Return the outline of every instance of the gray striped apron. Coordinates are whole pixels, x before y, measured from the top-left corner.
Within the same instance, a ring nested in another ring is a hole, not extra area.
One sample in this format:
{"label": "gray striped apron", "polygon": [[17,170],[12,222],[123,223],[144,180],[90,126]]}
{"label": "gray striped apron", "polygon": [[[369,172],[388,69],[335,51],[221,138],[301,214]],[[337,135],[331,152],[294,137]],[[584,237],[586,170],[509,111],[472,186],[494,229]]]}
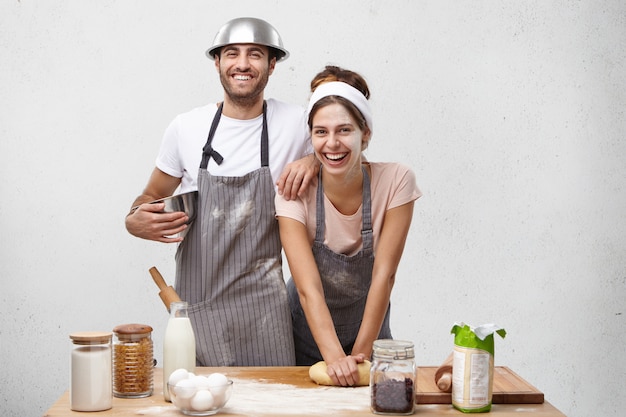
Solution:
{"label": "gray striped apron", "polygon": [[295,364],[291,322],[285,284],[282,273],[281,247],[274,205],[275,191],[268,163],[268,139],[265,102],[263,112],[263,131],[261,141],[261,168],[240,177],[213,176],[206,170],[210,156],[220,164],[221,156],[210,147],[222,112],[220,107],[215,115],[203,154],[198,176],[198,214],[176,253],[176,289],[181,298],[189,303],[189,314],[195,334],[197,366],[290,366]]}
{"label": "gray striped apron", "polygon": [[[370,180],[366,169],[362,166],[363,174],[362,230],[361,232],[363,247],[357,254],[350,256],[335,253],[324,244],[325,224],[324,199],[322,180],[322,170],[320,170],[316,200],[316,234],[312,249],[322,282],[325,299],[331,315],[337,335],[345,353],[350,355],[360,327],[371,282],[374,259],[372,222],[371,221],[371,201]],[[297,365],[311,365],[323,359],[308,325],[302,308],[294,281],[291,277],[287,284],[287,288],[293,323]],[[391,338],[389,322],[390,307],[388,307],[378,338]]]}

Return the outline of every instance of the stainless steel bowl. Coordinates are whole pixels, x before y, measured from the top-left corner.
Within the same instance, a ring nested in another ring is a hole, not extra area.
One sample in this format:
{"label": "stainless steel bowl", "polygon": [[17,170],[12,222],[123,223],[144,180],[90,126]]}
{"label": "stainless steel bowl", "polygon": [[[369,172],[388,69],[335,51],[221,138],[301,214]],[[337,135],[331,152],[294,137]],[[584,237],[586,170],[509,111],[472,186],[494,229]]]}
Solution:
{"label": "stainless steel bowl", "polygon": [[288,51],[284,48],[282,40],[277,30],[269,23],[261,19],[248,17],[232,19],[221,27],[214,39],[213,44],[206,52],[206,55],[213,60],[216,52],[223,46],[233,44],[258,44],[273,48],[277,51],[277,61],[281,61],[287,58],[289,55]]}
{"label": "stainless steel bowl", "polygon": [[193,191],[184,193],[157,200],[151,202],[151,204],[165,202],[164,212],[184,212],[189,218],[187,224],[190,224],[195,219],[196,215],[197,198],[198,192],[196,191]]}

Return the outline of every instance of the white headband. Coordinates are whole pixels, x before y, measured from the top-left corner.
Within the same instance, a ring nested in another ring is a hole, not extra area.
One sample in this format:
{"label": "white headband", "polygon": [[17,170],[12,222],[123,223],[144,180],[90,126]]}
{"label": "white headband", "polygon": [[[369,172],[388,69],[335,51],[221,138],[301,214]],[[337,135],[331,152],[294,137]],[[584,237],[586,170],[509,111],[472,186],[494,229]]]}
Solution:
{"label": "white headband", "polygon": [[368,101],[365,97],[362,92],[348,84],[343,82],[334,81],[321,84],[315,89],[310,99],[307,111],[307,119],[313,106],[321,99],[328,96],[339,96],[348,100],[357,107],[364,117],[366,121],[367,125],[370,130],[370,137],[373,133],[373,122],[371,109]]}

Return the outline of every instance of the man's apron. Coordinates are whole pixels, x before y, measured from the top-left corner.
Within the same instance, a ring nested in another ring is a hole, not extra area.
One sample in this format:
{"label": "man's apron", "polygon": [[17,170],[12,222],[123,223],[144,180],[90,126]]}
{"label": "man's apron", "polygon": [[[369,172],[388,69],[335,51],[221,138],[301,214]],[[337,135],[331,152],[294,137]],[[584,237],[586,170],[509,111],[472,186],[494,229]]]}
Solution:
{"label": "man's apron", "polygon": [[197,366],[290,366],[295,364],[291,322],[282,268],[281,246],[274,206],[275,191],[268,162],[268,138],[266,114],[266,105],[264,102],[261,147],[261,168],[240,177],[213,176],[206,170],[210,156],[221,164],[221,156],[210,147],[221,115],[221,104],[215,115],[204,150],[198,176],[198,205],[197,216],[176,253],[176,289],[181,298],[189,303],[189,315],[195,332],[197,361]]}
{"label": "man's apron", "polygon": [[[370,288],[374,261],[373,236],[371,217],[371,201],[370,180],[367,171],[363,166],[362,234],[363,247],[357,254],[350,256],[335,253],[324,244],[325,225],[324,198],[321,169],[319,176],[316,203],[316,234],[312,249],[322,282],[324,294],[339,340],[346,354],[351,354],[362,320],[368,293]],[[311,365],[323,359],[307,323],[293,279],[292,277],[287,284],[293,323],[297,365]],[[378,338],[391,338],[388,307]]]}

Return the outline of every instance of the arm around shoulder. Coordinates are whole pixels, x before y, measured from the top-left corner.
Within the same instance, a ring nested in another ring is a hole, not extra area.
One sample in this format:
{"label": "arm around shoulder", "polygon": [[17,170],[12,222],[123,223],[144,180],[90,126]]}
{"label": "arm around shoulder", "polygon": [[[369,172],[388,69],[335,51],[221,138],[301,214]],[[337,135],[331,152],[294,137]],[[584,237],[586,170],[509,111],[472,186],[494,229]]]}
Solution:
{"label": "arm around shoulder", "polygon": [[286,166],[277,182],[278,193],[283,196],[286,200],[291,200],[304,195],[313,178],[315,178],[319,172],[320,164],[316,156],[312,153],[300,159],[290,163]]}

